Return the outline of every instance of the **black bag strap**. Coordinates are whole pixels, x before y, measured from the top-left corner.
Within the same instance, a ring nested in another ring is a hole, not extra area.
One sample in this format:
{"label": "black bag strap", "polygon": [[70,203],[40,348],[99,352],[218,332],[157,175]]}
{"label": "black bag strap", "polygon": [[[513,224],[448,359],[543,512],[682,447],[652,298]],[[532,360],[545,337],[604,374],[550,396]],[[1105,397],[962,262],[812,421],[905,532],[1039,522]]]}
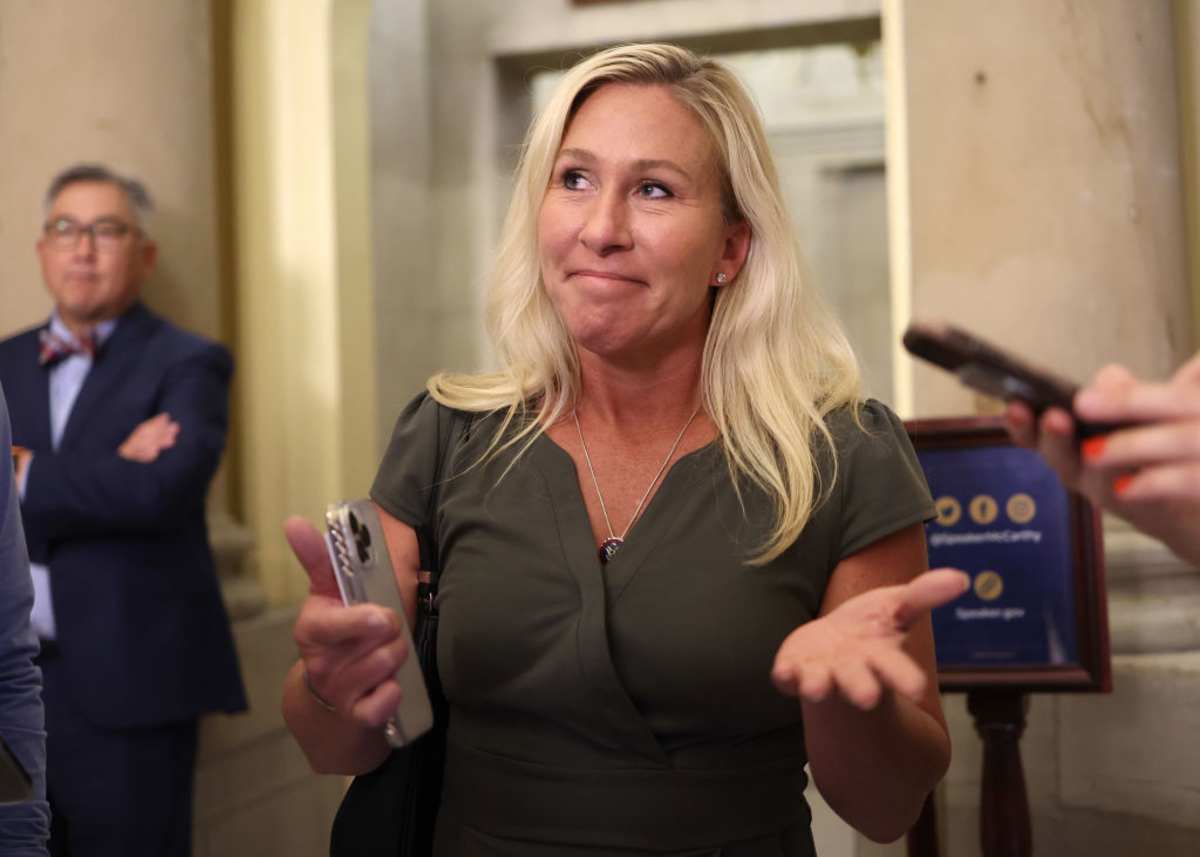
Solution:
{"label": "black bag strap", "polygon": [[435,482],[430,493],[427,524],[416,529],[422,573],[418,583],[418,602],[413,637],[417,655],[421,658],[435,718],[433,729],[410,745],[392,752],[375,771],[356,777],[347,791],[331,828],[330,857],[429,857],[432,851],[432,839],[440,798],[449,710],[436,672],[437,590],[441,569],[436,530],[442,483],[446,481],[455,444],[464,437],[469,427],[469,416],[451,410],[444,438],[440,438]]}
{"label": "black bag strap", "polygon": [[436,602],[437,586],[441,570],[439,550],[435,533],[442,486],[449,477],[449,461],[452,456],[451,452],[466,435],[470,420],[469,416],[451,410],[445,435],[440,440],[435,479],[430,492],[425,525],[416,529],[421,570],[428,573],[428,577],[422,573],[418,583],[418,623],[422,615],[436,615]]}

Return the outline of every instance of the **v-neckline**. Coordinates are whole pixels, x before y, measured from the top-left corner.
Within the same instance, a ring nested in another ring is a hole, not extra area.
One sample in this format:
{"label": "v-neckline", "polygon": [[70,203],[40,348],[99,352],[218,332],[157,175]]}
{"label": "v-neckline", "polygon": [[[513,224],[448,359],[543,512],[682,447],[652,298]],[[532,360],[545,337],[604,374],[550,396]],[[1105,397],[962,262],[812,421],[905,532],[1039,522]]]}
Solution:
{"label": "v-neckline", "polygon": [[670,505],[670,499],[702,474],[701,460],[719,445],[716,439],[681,456],[671,464],[620,552],[607,565],[600,562],[579,473],[571,454],[544,432],[528,450],[530,464],[537,469],[546,486],[564,563],[564,573],[572,579],[578,589],[578,651],[580,668],[586,682],[597,690],[599,709],[630,749],[659,765],[668,764],[668,755],[631,697],[613,661],[608,625],[611,609],[657,548],[660,537],[685,510],[685,504]]}
{"label": "v-neckline", "polygon": [[571,454],[547,433],[543,432],[534,445],[548,448],[547,458],[554,461],[561,470],[561,479],[555,480],[551,488],[559,493],[558,501],[570,503],[578,512],[579,521],[571,521],[568,531],[561,535],[572,543],[583,541],[589,548],[593,573],[602,572],[611,596],[616,597],[629,582],[657,542],[657,534],[669,513],[664,506],[682,478],[681,474],[688,467],[695,473],[695,463],[718,447],[719,437],[681,455],[668,466],[638,517],[625,535],[624,544],[608,563],[601,563],[583,489],[582,474]]}

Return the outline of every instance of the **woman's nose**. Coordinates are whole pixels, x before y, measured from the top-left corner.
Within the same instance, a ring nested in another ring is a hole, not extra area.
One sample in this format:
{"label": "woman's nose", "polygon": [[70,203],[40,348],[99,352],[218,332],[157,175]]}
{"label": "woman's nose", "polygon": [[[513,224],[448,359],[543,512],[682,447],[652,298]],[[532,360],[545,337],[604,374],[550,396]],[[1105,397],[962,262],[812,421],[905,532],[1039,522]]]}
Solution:
{"label": "woman's nose", "polygon": [[580,240],[585,246],[598,255],[606,255],[617,250],[627,249],[632,245],[632,240],[626,201],[622,194],[600,193],[588,206],[585,214],[586,220],[581,231]]}

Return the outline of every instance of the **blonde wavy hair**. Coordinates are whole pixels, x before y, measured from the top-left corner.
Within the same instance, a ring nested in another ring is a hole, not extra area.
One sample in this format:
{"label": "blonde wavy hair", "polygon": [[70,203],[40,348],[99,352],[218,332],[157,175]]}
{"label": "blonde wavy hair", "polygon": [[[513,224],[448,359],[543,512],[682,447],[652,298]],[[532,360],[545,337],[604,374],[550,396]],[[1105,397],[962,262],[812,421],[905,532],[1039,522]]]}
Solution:
{"label": "blonde wavy hair", "polygon": [[821,486],[816,456],[822,442],[832,453],[834,441],[825,421],[830,412],[859,400],[859,371],[851,347],[835,320],[806,281],[800,254],[758,112],[739,79],[719,63],[666,43],[615,46],[583,60],[568,71],[527,133],[486,304],[487,326],[504,368],[487,374],[437,374],[428,381],[428,391],[439,402],[454,409],[505,414],[485,456],[519,443],[518,457],[545,429],[570,412],[581,389],[579,361],[573,340],[547,295],[540,273],[537,218],[565,130],[582,103],[606,82],[666,87],[698,117],[712,138],[721,174],[724,215],[728,222],[744,221],[751,228],[751,250],[734,282],[717,290],[702,360],[701,389],[703,405],[714,423],[739,497],[746,480],[770,496],[776,513],[770,532],[750,562],[763,565],[780,555],[798,536],[837,475]]}

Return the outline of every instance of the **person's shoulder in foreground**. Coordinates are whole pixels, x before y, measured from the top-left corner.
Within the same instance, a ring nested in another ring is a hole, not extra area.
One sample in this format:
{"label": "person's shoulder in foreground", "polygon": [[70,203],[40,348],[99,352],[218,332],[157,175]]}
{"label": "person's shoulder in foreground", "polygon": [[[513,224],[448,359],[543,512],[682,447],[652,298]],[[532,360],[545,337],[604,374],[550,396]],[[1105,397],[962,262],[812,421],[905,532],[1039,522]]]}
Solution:
{"label": "person's shoulder in foreground", "polygon": [[45,739],[40,691],[40,675],[32,660],[38,647],[29,620],[33,594],[12,471],[7,457],[11,444],[7,407],[0,387],[0,449],[7,458],[0,466],[0,734],[34,781],[34,799],[12,804],[0,804],[0,854],[4,857],[45,857],[49,826],[49,809],[45,799]]}

